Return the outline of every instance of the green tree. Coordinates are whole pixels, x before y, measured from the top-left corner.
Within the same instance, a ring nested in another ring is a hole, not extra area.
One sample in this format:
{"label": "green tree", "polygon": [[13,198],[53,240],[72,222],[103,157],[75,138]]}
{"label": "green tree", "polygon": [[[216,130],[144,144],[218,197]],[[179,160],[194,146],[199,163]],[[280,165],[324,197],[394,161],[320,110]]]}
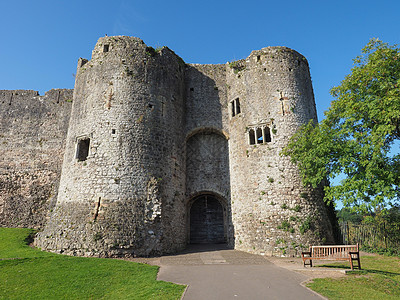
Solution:
{"label": "green tree", "polygon": [[350,206],[365,212],[380,208],[399,200],[400,164],[399,144],[400,134],[400,50],[396,45],[392,46],[373,38],[362,50],[362,54],[354,59],[354,66],[339,86],[332,89],[331,94],[336,98],[329,109],[325,114],[325,119],[318,124],[312,121],[305,125],[294,135],[282,153],[291,157],[292,162],[298,163],[304,185],[316,187],[328,179],[344,176],[338,185],[325,187],[325,198],[326,202],[341,200],[345,206]]}
{"label": "green tree", "polygon": [[350,222],[354,224],[360,224],[363,220],[363,215],[359,213],[355,212],[348,208],[344,207],[336,213],[339,223],[346,222]]}

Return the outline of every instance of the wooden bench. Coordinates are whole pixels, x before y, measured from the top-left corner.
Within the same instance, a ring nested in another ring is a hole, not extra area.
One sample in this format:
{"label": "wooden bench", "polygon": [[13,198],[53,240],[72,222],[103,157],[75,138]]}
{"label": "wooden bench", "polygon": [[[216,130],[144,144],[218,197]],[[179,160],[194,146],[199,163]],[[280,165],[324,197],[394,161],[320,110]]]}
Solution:
{"label": "wooden bench", "polygon": [[[308,265],[312,268],[312,260],[319,260],[323,259],[328,260],[349,260],[352,271],[355,267],[361,269],[359,250],[359,245],[358,243],[355,245],[337,245],[315,246],[310,246],[310,250],[306,252],[302,252],[302,256],[304,267]],[[358,265],[353,265],[353,261],[357,261]],[[306,262],[309,260],[309,263]]]}

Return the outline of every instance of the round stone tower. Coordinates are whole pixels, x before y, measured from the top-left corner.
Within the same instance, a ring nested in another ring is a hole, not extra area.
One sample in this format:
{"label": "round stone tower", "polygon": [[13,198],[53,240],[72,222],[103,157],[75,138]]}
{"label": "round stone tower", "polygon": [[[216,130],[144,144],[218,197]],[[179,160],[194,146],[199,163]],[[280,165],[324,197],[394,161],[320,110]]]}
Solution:
{"label": "round stone tower", "polygon": [[187,243],[222,242],[241,250],[269,255],[294,255],[308,244],[333,243],[332,230],[321,189],[303,188],[297,167],[280,154],[290,138],[300,126],[317,117],[308,65],[305,58],[293,50],[283,47],[271,47],[252,52],[247,59],[224,65],[187,65],[168,48],[154,49],[145,45],[142,40],[132,37],[101,37],[93,50],[91,61],[79,59],[71,114],[57,202],[44,229],[37,235],[36,245],[45,250],[81,256],[144,256],[168,253],[183,249]]}
{"label": "round stone tower", "polygon": [[182,154],[184,117],[184,62],[166,47],[155,50],[145,45],[142,40],[132,37],[102,37],[96,44],[90,61],[79,59],[72,109],[57,204],[44,230],[37,235],[36,243],[41,249],[76,255],[97,256],[144,256],[172,252],[184,248],[186,243],[184,194],[185,190],[185,165]]}
{"label": "round stone tower", "polygon": [[322,200],[321,189],[306,189],[302,185],[297,167],[290,163],[290,158],[279,155],[281,151],[287,144],[289,139],[300,126],[312,119],[317,120],[314,98],[307,60],[297,52],[285,47],[270,47],[257,51],[253,51],[247,59],[227,64],[228,105],[230,117],[229,130],[230,137],[229,144],[232,220],[234,228],[235,248],[247,251],[269,255],[277,255],[294,254],[306,245],[321,242],[333,243],[332,228],[328,220],[326,207]]}

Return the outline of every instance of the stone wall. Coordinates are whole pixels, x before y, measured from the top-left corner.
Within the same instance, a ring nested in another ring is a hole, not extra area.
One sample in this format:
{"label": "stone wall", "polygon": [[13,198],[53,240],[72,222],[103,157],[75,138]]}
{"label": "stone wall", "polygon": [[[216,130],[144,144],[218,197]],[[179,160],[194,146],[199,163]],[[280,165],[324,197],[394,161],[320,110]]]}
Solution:
{"label": "stone wall", "polygon": [[[164,48],[157,51],[148,47],[139,38],[108,37],[98,40],[90,61],[79,60],[73,105],[57,205],[48,223],[36,240],[37,245],[43,249],[77,255],[115,256],[152,255],[175,251],[185,247],[185,168],[183,151],[184,139],[184,87],[184,64],[170,49]],[[76,155],[80,141],[88,140],[89,148],[86,157],[80,158]]]}
{"label": "stone wall", "polygon": [[72,101],[72,90],[59,89],[49,91],[43,96],[39,96],[38,92],[29,90],[18,90],[0,91],[0,222],[0,226],[13,227],[31,227],[38,228],[43,226],[46,221],[46,213],[54,207],[57,196],[59,178],[61,171],[61,167]]}
{"label": "stone wall", "polygon": [[250,252],[272,255],[295,254],[307,245],[324,242],[333,243],[332,229],[327,219],[327,212],[319,190],[307,190],[303,186],[296,166],[290,163],[290,158],[279,155],[293,133],[304,123],[317,118],[308,64],[305,58],[293,50],[283,47],[270,47],[257,51],[253,51],[247,59],[229,64],[227,74],[228,102],[231,107],[237,99],[240,104],[240,112],[234,115],[230,109],[229,143],[231,184],[232,217],[235,233],[235,248]]}
{"label": "stone wall", "polygon": [[[316,117],[314,98],[307,60],[297,52],[284,47],[270,47],[252,52],[248,58],[223,65],[187,65],[169,48],[155,49],[148,47],[138,37],[100,37],[89,60],[79,58],[71,111],[71,90],[53,90],[40,97],[34,91],[1,91],[0,149],[5,153],[0,159],[0,226],[42,227],[48,209],[51,213],[49,219],[34,243],[42,249],[66,254],[90,256],[144,256],[175,252],[185,247],[190,241],[190,219],[195,220],[196,228],[204,229],[203,225],[218,226],[218,240],[225,239],[232,248],[268,255],[293,255],[310,244],[333,243],[332,229],[322,195],[322,189],[304,189],[297,167],[279,154],[295,131],[303,124]],[[212,240],[212,227],[196,236],[198,241]],[[192,204],[202,216],[191,214]],[[67,126],[70,110],[71,116],[67,135]],[[207,220],[216,215],[217,222]],[[63,154],[62,175],[60,169]]]}
{"label": "stone wall", "polygon": [[[225,234],[228,244],[233,246],[233,237],[230,202],[230,185],[228,141],[229,137],[228,126],[229,119],[227,110],[228,108],[226,100],[227,93],[226,76],[226,65],[205,65],[193,64],[187,66],[185,74],[186,102],[185,126],[186,130],[186,197],[188,217],[194,200],[198,195],[210,193],[218,198],[225,212],[224,216]],[[189,233],[190,220],[187,219],[187,232]]]}
{"label": "stone wall", "polygon": [[221,132],[227,129],[228,119],[226,99],[227,88],[226,83],[226,65],[202,65],[194,64],[192,65],[187,65],[185,75],[185,87],[186,91],[185,108],[186,106],[185,123],[186,135],[189,136],[204,129],[214,129]]}

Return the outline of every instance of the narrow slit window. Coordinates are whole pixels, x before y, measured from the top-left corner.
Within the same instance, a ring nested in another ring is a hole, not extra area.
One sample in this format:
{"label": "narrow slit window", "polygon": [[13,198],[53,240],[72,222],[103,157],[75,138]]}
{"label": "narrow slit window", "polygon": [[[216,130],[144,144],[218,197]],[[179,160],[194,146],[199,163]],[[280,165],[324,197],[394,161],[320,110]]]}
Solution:
{"label": "narrow slit window", "polygon": [[232,112],[230,113],[232,113],[232,117],[234,117],[236,115],[240,114],[241,111],[239,98],[236,98],[236,99],[230,102]]}
{"label": "narrow slit window", "polygon": [[235,113],[235,104],[233,100],[231,103],[232,116],[233,118],[236,114]]}
{"label": "narrow slit window", "polygon": [[165,117],[163,116],[165,116],[165,111],[166,107],[164,106],[166,106],[165,102],[161,101],[161,116]]}
{"label": "narrow slit window", "polygon": [[249,132],[249,141],[250,145],[252,145],[256,144],[255,139],[255,134],[254,129],[250,129]]}
{"label": "narrow slit window", "polygon": [[271,134],[270,129],[267,125],[264,129],[264,142],[271,142]]}
{"label": "narrow slit window", "polygon": [[105,44],[103,47],[103,51],[104,53],[109,52],[109,44]]}
{"label": "narrow slit window", "polygon": [[256,133],[257,144],[262,144],[263,142],[263,137],[262,130],[261,128],[257,128]]}
{"label": "narrow slit window", "polygon": [[90,140],[89,138],[84,138],[86,139],[79,139],[78,141],[77,148],[76,157],[78,160],[79,161],[85,161],[87,158],[89,154],[89,150]]}
{"label": "narrow slit window", "polygon": [[241,111],[240,106],[240,102],[238,97],[235,101],[236,107],[236,114],[239,114]]}

